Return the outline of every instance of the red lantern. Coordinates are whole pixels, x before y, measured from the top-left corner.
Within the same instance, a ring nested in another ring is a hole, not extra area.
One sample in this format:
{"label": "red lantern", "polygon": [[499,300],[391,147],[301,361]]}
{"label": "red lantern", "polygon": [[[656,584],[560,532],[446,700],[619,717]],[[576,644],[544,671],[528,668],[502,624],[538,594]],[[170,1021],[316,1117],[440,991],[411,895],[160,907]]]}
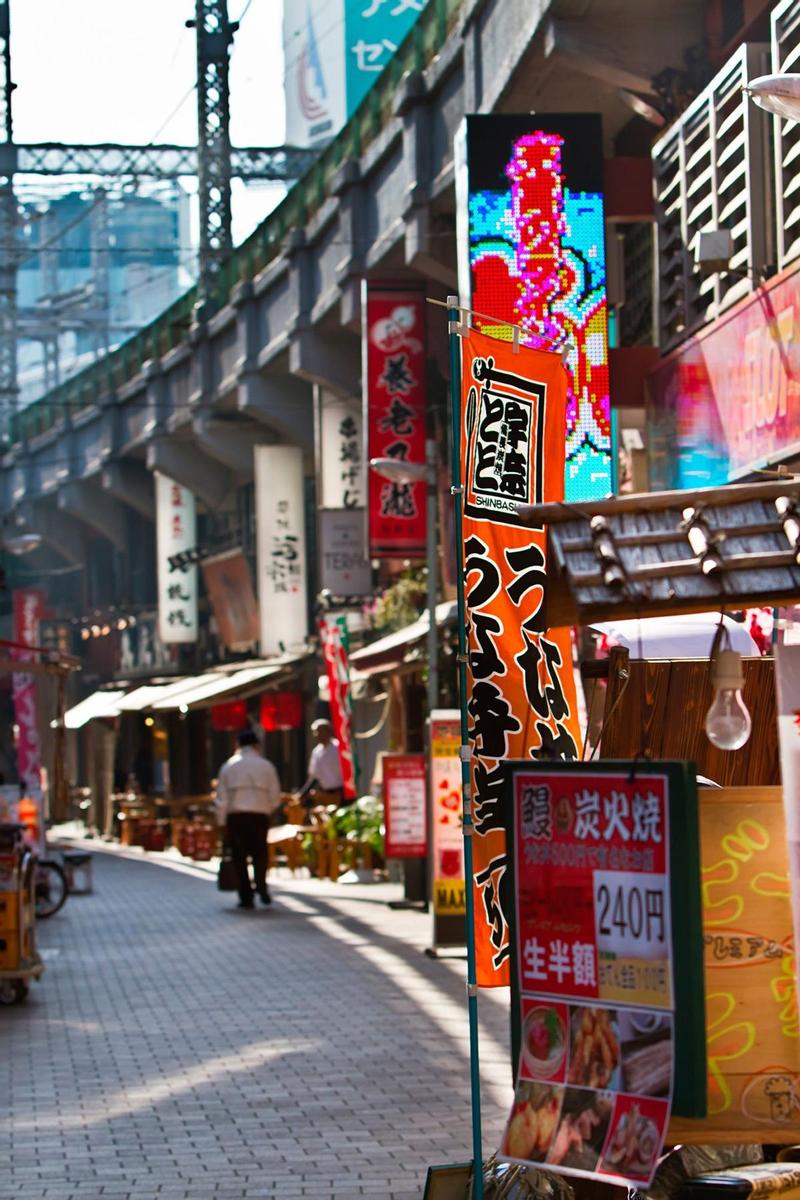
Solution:
{"label": "red lantern", "polygon": [[212,727],[217,732],[240,731],[248,725],[247,705],[245,700],[236,700],[211,706]]}
{"label": "red lantern", "polygon": [[301,692],[269,692],[262,695],[261,704],[261,726],[267,732],[296,729],[302,728],[304,711],[303,698]]}

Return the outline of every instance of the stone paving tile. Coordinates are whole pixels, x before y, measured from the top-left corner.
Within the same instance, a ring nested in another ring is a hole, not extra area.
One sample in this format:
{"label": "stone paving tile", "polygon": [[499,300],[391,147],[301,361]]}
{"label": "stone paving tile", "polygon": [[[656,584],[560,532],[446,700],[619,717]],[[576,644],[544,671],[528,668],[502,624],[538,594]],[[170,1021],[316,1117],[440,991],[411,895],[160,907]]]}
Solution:
{"label": "stone paving tile", "polygon": [[[71,899],[60,914],[39,927],[40,944],[48,951],[46,975],[22,1008],[0,1010],[0,1200],[243,1200],[323,1197],[327,1200],[419,1200],[428,1164],[470,1157],[468,1038],[462,961],[424,957],[430,917],[385,906],[397,889],[340,886],[286,877],[275,881],[272,909],[240,914],[214,887],[213,870],[176,865],[171,869],[128,855],[97,853],[94,860],[95,894]],[[507,993],[481,997],[485,1150],[496,1145],[510,1093]]]}

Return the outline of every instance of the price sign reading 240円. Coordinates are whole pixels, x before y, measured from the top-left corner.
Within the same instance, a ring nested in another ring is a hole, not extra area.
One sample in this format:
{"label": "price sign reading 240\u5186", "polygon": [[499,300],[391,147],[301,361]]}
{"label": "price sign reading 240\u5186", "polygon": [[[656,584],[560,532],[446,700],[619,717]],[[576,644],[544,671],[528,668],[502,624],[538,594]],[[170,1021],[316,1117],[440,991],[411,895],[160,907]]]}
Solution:
{"label": "price sign reading 240\u5186", "polygon": [[520,1045],[515,1098],[501,1148],[504,1158],[545,1163],[556,1171],[645,1186],[650,1182],[663,1144],[672,1100],[675,1014],[672,943],[669,775],[645,768],[614,771],[565,764],[559,770],[514,764],[511,774],[514,837],[515,947],[519,1000]]}

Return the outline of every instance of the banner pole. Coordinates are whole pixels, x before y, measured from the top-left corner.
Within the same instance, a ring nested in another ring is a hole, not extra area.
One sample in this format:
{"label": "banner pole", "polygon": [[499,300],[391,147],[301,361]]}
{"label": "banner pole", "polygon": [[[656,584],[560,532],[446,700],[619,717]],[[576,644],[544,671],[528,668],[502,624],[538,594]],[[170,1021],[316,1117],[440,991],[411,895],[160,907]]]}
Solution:
{"label": "banner pole", "polygon": [[478,1017],[474,916],[473,872],[473,829],[471,799],[471,770],[467,710],[467,651],[463,553],[461,450],[461,363],[458,327],[460,316],[458,296],[447,296],[450,374],[452,441],[451,491],[454,503],[458,626],[458,666],[461,743],[461,772],[463,815],[467,964],[467,984],[470,1054],[473,1161],[473,1200],[484,1200],[483,1174]]}

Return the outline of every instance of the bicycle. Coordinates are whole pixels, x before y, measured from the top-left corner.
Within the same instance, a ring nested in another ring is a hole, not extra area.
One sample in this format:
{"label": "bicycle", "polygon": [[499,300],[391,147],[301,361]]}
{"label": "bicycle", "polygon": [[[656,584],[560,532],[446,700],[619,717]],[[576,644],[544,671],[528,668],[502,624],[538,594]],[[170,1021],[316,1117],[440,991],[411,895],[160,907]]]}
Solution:
{"label": "bicycle", "polygon": [[63,906],[66,901],[69,891],[66,874],[61,864],[49,859],[44,859],[37,862],[35,866],[35,881],[34,885],[35,911],[37,919],[45,919],[57,913]]}

